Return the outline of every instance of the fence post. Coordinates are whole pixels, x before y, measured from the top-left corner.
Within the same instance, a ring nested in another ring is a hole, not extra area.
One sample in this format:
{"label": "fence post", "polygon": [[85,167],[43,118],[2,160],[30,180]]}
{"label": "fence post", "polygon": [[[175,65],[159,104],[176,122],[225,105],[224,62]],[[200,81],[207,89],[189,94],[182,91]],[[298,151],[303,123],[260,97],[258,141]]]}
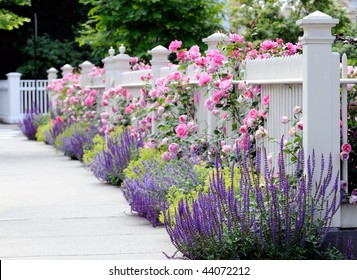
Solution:
{"label": "fence post", "polygon": [[124,53],[126,49],[122,43],[121,46],[119,48],[119,54],[114,57],[114,71],[115,75],[114,80],[116,85],[119,85],[123,83],[123,79],[122,74],[125,72],[130,71],[130,63],[129,65],[130,60],[130,56]]}
{"label": "fence post", "polygon": [[105,89],[106,91],[113,86],[114,86],[114,57],[115,51],[111,46],[108,52],[109,54],[110,55],[102,60],[105,70]]}
{"label": "fence post", "polygon": [[[340,168],[340,131],[339,127],[340,119],[340,106],[339,91],[340,87],[339,72],[339,55],[332,53],[332,45],[334,38],[331,33],[331,28],[337,24],[338,20],[318,11],[317,11],[297,21],[297,25],[304,29],[304,35],[299,39],[303,46],[303,145],[306,156],[311,155],[314,150],[317,159],[316,164],[315,180],[318,181],[320,166],[320,158],[322,154],[328,160],[329,155],[332,155],[333,172],[332,181],[329,187],[328,192],[333,187],[336,176]],[[336,227],[340,227],[340,212],[337,212],[334,218],[332,226]]]}
{"label": "fence post", "polygon": [[86,61],[79,65],[79,66],[81,69],[81,79],[80,84],[82,88],[86,88],[85,87],[90,85],[90,80],[89,73],[91,72],[94,65],[90,62],[88,61]]}
{"label": "fence post", "polygon": [[[57,78],[57,76],[58,70],[53,67],[45,71],[49,74],[47,75],[48,81],[48,85]],[[53,91],[48,91],[49,104],[49,108],[54,108],[55,104],[55,97]]]}
{"label": "fence post", "polygon": [[74,69],[71,65],[67,64],[65,64],[65,65],[61,67],[62,73],[62,77],[63,77],[68,74],[74,71],[72,70]]}
{"label": "fence post", "polygon": [[[207,134],[210,135],[214,135],[214,130],[216,129],[217,125],[217,117],[216,117],[211,113],[206,110],[202,110],[202,107],[204,107],[204,101],[200,99],[199,107],[197,111],[200,112],[208,112],[208,115],[200,116],[198,116],[200,130],[202,126],[203,127],[201,119],[207,121]],[[227,44],[229,39],[226,35],[219,32],[217,32],[202,40],[202,41],[207,44],[208,48],[206,52],[214,50],[219,50],[218,48],[219,44]]]}
{"label": "fence post", "polygon": [[[166,48],[160,45],[148,52],[152,55],[151,63],[152,67],[152,84],[154,88],[156,81],[159,77],[160,79],[160,71],[162,67],[164,67],[168,66],[169,60],[168,61],[168,56],[171,52]],[[155,112],[154,114],[152,124],[152,133],[156,133],[157,131],[157,124],[155,120]]]}
{"label": "fence post", "polygon": [[16,123],[21,120],[20,95],[20,80],[21,74],[19,73],[14,72],[6,74],[8,83],[8,99],[9,103],[8,105],[9,111],[7,123]]}
{"label": "fence post", "polygon": [[48,73],[47,78],[48,78],[48,82],[50,83],[54,80],[58,78],[57,77],[58,70],[53,67],[49,69],[46,72]]}

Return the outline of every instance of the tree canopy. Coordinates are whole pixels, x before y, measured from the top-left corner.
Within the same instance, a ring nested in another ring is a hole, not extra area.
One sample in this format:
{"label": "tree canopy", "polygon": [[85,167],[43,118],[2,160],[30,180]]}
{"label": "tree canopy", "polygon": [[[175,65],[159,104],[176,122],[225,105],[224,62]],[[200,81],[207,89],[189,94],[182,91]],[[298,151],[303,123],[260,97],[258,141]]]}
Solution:
{"label": "tree canopy", "polygon": [[88,44],[92,47],[93,51],[105,55],[110,46],[117,47],[123,43],[131,54],[138,55],[142,55],[159,44],[166,46],[173,40],[176,39],[183,41],[188,46],[201,43],[202,38],[208,36],[222,28],[221,24],[223,16],[223,10],[225,5],[225,1],[210,0],[80,0],[81,3],[92,7],[88,14],[89,18],[82,26],[80,37],[76,39],[81,45]]}
{"label": "tree canopy", "polygon": [[11,30],[15,28],[19,28],[25,22],[30,22],[30,19],[26,17],[20,16],[8,9],[15,5],[20,6],[31,5],[31,0],[0,0],[0,29]]}
{"label": "tree canopy", "polygon": [[[231,14],[233,28],[241,31],[245,30],[250,40],[255,41],[260,41],[266,39],[273,39],[277,37],[283,39],[284,41],[297,42],[298,38],[302,31],[296,24],[297,20],[305,16],[318,10],[331,16],[339,19],[339,23],[332,32],[337,33],[343,32],[350,25],[350,21],[341,7],[335,4],[334,0],[299,0],[301,1],[287,0],[283,1],[279,0],[231,0],[232,5]],[[284,11],[285,15],[281,12]]]}

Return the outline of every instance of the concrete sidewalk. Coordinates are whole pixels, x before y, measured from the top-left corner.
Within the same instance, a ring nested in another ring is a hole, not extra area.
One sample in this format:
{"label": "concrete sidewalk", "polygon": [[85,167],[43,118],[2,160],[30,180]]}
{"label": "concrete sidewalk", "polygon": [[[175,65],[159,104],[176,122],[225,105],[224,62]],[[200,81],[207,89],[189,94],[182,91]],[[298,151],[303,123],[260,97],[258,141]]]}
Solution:
{"label": "concrete sidewalk", "polygon": [[168,235],[163,227],[154,228],[144,219],[133,215],[119,188],[100,183],[79,161],[72,161],[55,151],[53,147],[40,143],[26,140],[15,126],[0,124],[0,259],[165,259],[164,252],[170,255],[176,251],[171,243]]}

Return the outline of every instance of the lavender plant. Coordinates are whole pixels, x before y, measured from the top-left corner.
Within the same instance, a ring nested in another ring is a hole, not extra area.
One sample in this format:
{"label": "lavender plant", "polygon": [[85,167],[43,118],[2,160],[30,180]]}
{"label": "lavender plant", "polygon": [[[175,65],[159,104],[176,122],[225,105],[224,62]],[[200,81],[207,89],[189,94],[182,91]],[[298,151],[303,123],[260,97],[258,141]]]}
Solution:
{"label": "lavender plant", "polygon": [[123,181],[124,177],[123,171],[128,165],[133,155],[138,153],[138,148],[143,146],[142,140],[138,140],[131,136],[129,130],[124,130],[120,136],[108,136],[106,146],[102,151],[95,156],[90,164],[89,163],[89,168],[98,179],[109,183],[115,185],[119,185]]}
{"label": "lavender plant", "polygon": [[38,126],[38,125],[36,122],[36,116],[40,114],[36,108],[32,108],[32,109],[27,111],[24,115],[23,119],[22,120],[19,124],[20,129],[23,134],[30,140],[36,140],[36,134]]}
{"label": "lavender plant", "polygon": [[[165,216],[165,225],[172,242],[184,258],[193,259],[319,259],[342,258],[341,254],[334,248],[323,246],[333,216],[336,212],[340,204],[338,183],[338,175],[333,182],[331,155],[325,171],[325,159],[321,157],[321,170],[317,171],[316,167],[315,154],[308,158],[304,167],[304,153],[300,152],[299,159],[296,163],[296,173],[293,179],[286,174],[283,152],[283,144],[281,144],[277,177],[269,167],[265,156],[261,171],[261,152],[258,148],[255,162],[249,161],[245,151],[238,151],[237,156],[240,173],[239,179],[234,181],[234,169],[232,169],[232,184],[226,187],[220,167],[216,166],[216,171],[210,180],[210,188],[207,194],[201,193],[195,201],[181,200],[175,214],[175,222],[171,221],[171,217],[167,212]],[[313,179],[319,171],[319,181],[316,185]],[[301,177],[301,171],[306,169],[308,173]],[[334,183],[331,191],[327,189],[330,183]]]}
{"label": "lavender plant", "polygon": [[142,161],[142,165],[144,166],[144,172],[137,166],[133,170],[138,176],[138,178],[126,179],[123,184],[123,191],[124,195],[129,202],[132,210],[150,221],[153,226],[161,225],[159,218],[161,211],[168,209],[169,204],[167,196],[170,189],[173,188],[178,189],[186,193],[203,185],[204,183],[197,172],[196,173],[192,162],[188,159],[172,160],[164,165],[156,159],[151,160]]}

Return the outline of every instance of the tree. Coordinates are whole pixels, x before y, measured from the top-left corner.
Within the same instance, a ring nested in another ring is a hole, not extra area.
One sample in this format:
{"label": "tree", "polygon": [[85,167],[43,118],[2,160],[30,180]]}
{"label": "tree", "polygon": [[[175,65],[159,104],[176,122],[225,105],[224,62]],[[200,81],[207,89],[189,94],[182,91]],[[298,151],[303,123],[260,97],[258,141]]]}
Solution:
{"label": "tree", "polygon": [[27,59],[21,66],[16,69],[16,71],[22,73],[22,76],[27,77],[45,78],[47,75],[46,70],[53,66],[57,69],[68,63],[75,67],[87,59],[94,63],[98,63],[101,59],[96,59],[92,57],[89,47],[79,48],[78,44],[72,40],[60,40],[53,37],[46,33],[37,37],[37,63],[38,73],[34,74],[34,59],[33,42],[34,38],[33,36],[28,39],[26,43],[21,49],[21,50]]}
{"label": "tree", "polygon": [[144,55],[151,49],[159,44],[168,46],[171,41],[175,39],[183,41],[185,45],[189,46],[195,44],[202,45],[202,38],[211,34],[222,28],[221,23],[223,16],[224,1],[210,0],[80,0],[80,3],[93,6],[88,15],[89,18],[86,23],[82,25],[81,36],[76,39],[81,45],[88,44],[92,47],[93,51],[102,55],[106,54],[109,46],[118,47],[122,42],[126,47],[128,52],[135,55]]}
{"label": "tree", "polygon": [[25,22],[30,22],[30,18],[20,16],[13,12],[8,9],[13,5],[23,6],[27,5],[30,6],[31,4],[31,0],[0,0],[0,29],[11,30],[15,28],[19,28]]}
{"label": "tree", "polygon": [[[80,61],[89,60],[93,63],[99,63],[101,60],[92,56],[88,46],[80,49],[74,39],[78,35],[77,31],[81,24],[87,19],[88,7],[81,4],[77,1],[69,0],[52,1],[46,0],[31,0],[31,6],[19,6],[15,5],[9,6],[14,13],[22,15],[29,18],[33,18],[35,12],[37,15],[38,30],[37,53],[38,73],[35,74],[34,67],[34,47],[33,43],[34,23],[26,24],[21,28],[10,31],[6,30],[0,30],[0,36],[1,40],[0,49],[0,59],[1,63],[0,72],[0,79],[4,79],[7,72],[21,71],[23,79],[40,78],[46,78],[47,75],[46,70],[52,67],[59,67],[66,63],[76,67]],[[56,60],[52,54],[56,53],[60,59]]]}
{"label": "tree", "polygon": [[231,22],[234,29],[242,31],[242,26],[247,32],[247,36],[249,40],[259,42],[266,39],[273,39],[277,37],[290,42],[296,43],[302,31],[296,24],[297,20],[317,10],[339,19],[339,24],[333,30],[334,33],[339,33],[350,25],[350,21],[343,10],[335,4],[333,0],[302,0],[298,1],[288,0],[231,0],[232,5],[231,14],[232,20]]}

